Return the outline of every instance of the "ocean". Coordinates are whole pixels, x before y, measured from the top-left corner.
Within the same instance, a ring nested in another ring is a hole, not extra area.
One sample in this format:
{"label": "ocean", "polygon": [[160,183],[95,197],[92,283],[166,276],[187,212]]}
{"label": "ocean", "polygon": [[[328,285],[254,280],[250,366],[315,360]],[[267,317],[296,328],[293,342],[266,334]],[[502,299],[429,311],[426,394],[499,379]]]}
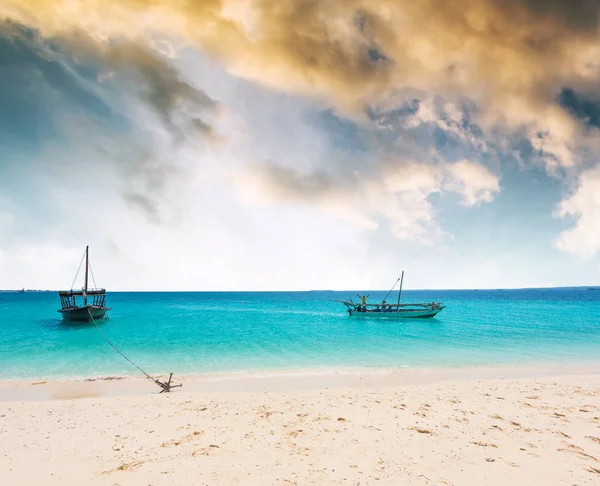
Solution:
{"label": "ocean", "polygon": [[[352,297],[357,300],[356,291],[264,292],[108,292],[109,318],[99,324],[101,329],[126,355],[149,373],[212,373],[263,372],[289,370],[382,369],[424,369],[537,364],[582,364],[600,361],[600,290],[584,288],[563,289],[403,291],[402,302],[443,302],[447,307],[434,319],[383,320],[349,317],[343,304],[332,301]],[[57,312],[59,301],[57,292],[0,292],[0,379],[80,378],[113,375],[138,375],[138,371],[111,348],[93,325],[66,324]],[[370,301],[380,301],[387,292],[370,291]]]}

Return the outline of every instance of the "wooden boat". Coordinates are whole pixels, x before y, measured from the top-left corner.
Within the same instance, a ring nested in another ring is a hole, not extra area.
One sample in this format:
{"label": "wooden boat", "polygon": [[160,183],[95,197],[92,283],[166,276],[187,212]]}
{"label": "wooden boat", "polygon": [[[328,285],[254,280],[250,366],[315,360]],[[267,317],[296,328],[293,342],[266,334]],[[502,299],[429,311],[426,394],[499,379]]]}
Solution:
{"label": "wooden boat", "polygon": [[[404,304],[400,302],[403,280],[404,270],[401,277],[396,282],[381,303],[367,303],[368,295],[359,295],[361,302],[353,302],[352,299],[345,301],[340,301],[345,305],[350,316],[361,317],[394,319],[403,318],[431,318],[435,316],[445,308],[441,303],[434,302],[428,303],[410,303]],[[400,284],[397,303],[393,304],[386,303],[386,299],[399,281]]]}
{"label": "wooden boat", "polygon": [[[106,290],[102,288],[88,288],[88,278],[90,266],[89,261],[89,247],[86,245],[85,256],[85,276],[84,287],[80,290],[72,290],[59,291],[59,295],[61,303],[61,308],[57,311],[62,314],[63,319],[68,321],[89,322],[92,317],[95,321],[106,317],[106,312],[111,309],[105,306]],[[77,273],[78,274],[81,267],[81,263]],[[76,274],[75,280],[78,278]]]}

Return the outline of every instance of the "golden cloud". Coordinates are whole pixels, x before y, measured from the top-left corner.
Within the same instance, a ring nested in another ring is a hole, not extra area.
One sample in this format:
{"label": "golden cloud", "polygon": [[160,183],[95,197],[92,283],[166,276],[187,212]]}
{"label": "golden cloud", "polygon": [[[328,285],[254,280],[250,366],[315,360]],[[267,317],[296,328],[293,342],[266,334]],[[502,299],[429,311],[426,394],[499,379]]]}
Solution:
{"label": "golden cloud", "polygon": [[499,125],[528,127],[527,135],[538,150],[551,150],[550,166],[573,166],[573,148],[583,135],[576,120],[555,104],[555,100],[562,86],[575,86],[585,90],[596,85],[600,73],[598,23],[599,1],[523,0],[502,3],[495,0],[464,0],[460,2],[441,2],[437,0],[381,0],[374,2],[363,0],[102,0],[4,0],[0,6],[0,14],[40,29],[48,35],[64,34],[74,30],[83,30],[98,39],[124,37],[142,40],[158,35],[181,39],[223,62],[231,72],[274,88],[330,98],[340,108],[356,112],[366,103],[384,98],[392,89],[412,87],[447,97],[467,97],[475,101],[481,109],[478,122],[485,126]]}
{"label": "golden cloud", "polygon": [[[556,84],[586,78],[586,64],[584,53],[598,47],[597,30],[598,2],[525,0],[510,3],[487,0],[464,0],[459,3],[430,0],[382,0],[375,2],[360,0],[195,0],[4,0],[0,12],[51,33],[79,28],[101,37],[122,36],[138,37],[156,33],[179,37],[222,60],[234,71],[283,89],[302,89],[350,99],[372,96],[389,87],[404,84],[465,94],[483,99],[492,98],[501,91],[534,99],[553,96]],[[368,57],[375,52],[386,57],[378,61]]]}

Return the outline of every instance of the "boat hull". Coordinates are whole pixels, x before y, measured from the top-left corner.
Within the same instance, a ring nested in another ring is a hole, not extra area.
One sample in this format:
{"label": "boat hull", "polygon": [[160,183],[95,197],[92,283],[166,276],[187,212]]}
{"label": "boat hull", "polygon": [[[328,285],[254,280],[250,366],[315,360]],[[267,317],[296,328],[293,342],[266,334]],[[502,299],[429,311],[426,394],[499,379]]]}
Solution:
{"label": "boat hull", "polygon": [[359,312],[353,309],[348,310],[350,316],[355,317],[367,318],[388,319],[425,318],[432,318],[442,311],[444,307],[437,309],[403,309],[399,311],[391,311],[379,312],[373,311],[363,312]]}
{"label": "boat hull", "polygon": [[80,307],[63,309],[57,310],[61,314],[64,320],[78,322],[89,322],[92,316],[94,320],[100,320],[105,318],[108,308],[88,305]]}

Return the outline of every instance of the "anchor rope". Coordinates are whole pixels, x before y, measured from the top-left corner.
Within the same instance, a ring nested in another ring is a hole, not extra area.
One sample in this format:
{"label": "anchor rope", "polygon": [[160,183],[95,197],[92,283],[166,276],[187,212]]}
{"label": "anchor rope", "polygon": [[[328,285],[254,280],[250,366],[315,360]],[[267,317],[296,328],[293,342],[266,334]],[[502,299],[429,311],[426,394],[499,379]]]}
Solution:
{"label": "anchor rope", "polygon": [[88,308],[88,313],[97,330],[108,344],[116,351],[125,359],[133,365],[140,371],[150,380],[152,381],[163,389],[163,391],[170,391],[170,388],[175,387],[179,387],[182,385],[170,385],[170,378],[168,383],[162,382],[156,378],[153,377],[145,371],[133,361],[129,358],[114,344],[110,340],[100,328]]}

